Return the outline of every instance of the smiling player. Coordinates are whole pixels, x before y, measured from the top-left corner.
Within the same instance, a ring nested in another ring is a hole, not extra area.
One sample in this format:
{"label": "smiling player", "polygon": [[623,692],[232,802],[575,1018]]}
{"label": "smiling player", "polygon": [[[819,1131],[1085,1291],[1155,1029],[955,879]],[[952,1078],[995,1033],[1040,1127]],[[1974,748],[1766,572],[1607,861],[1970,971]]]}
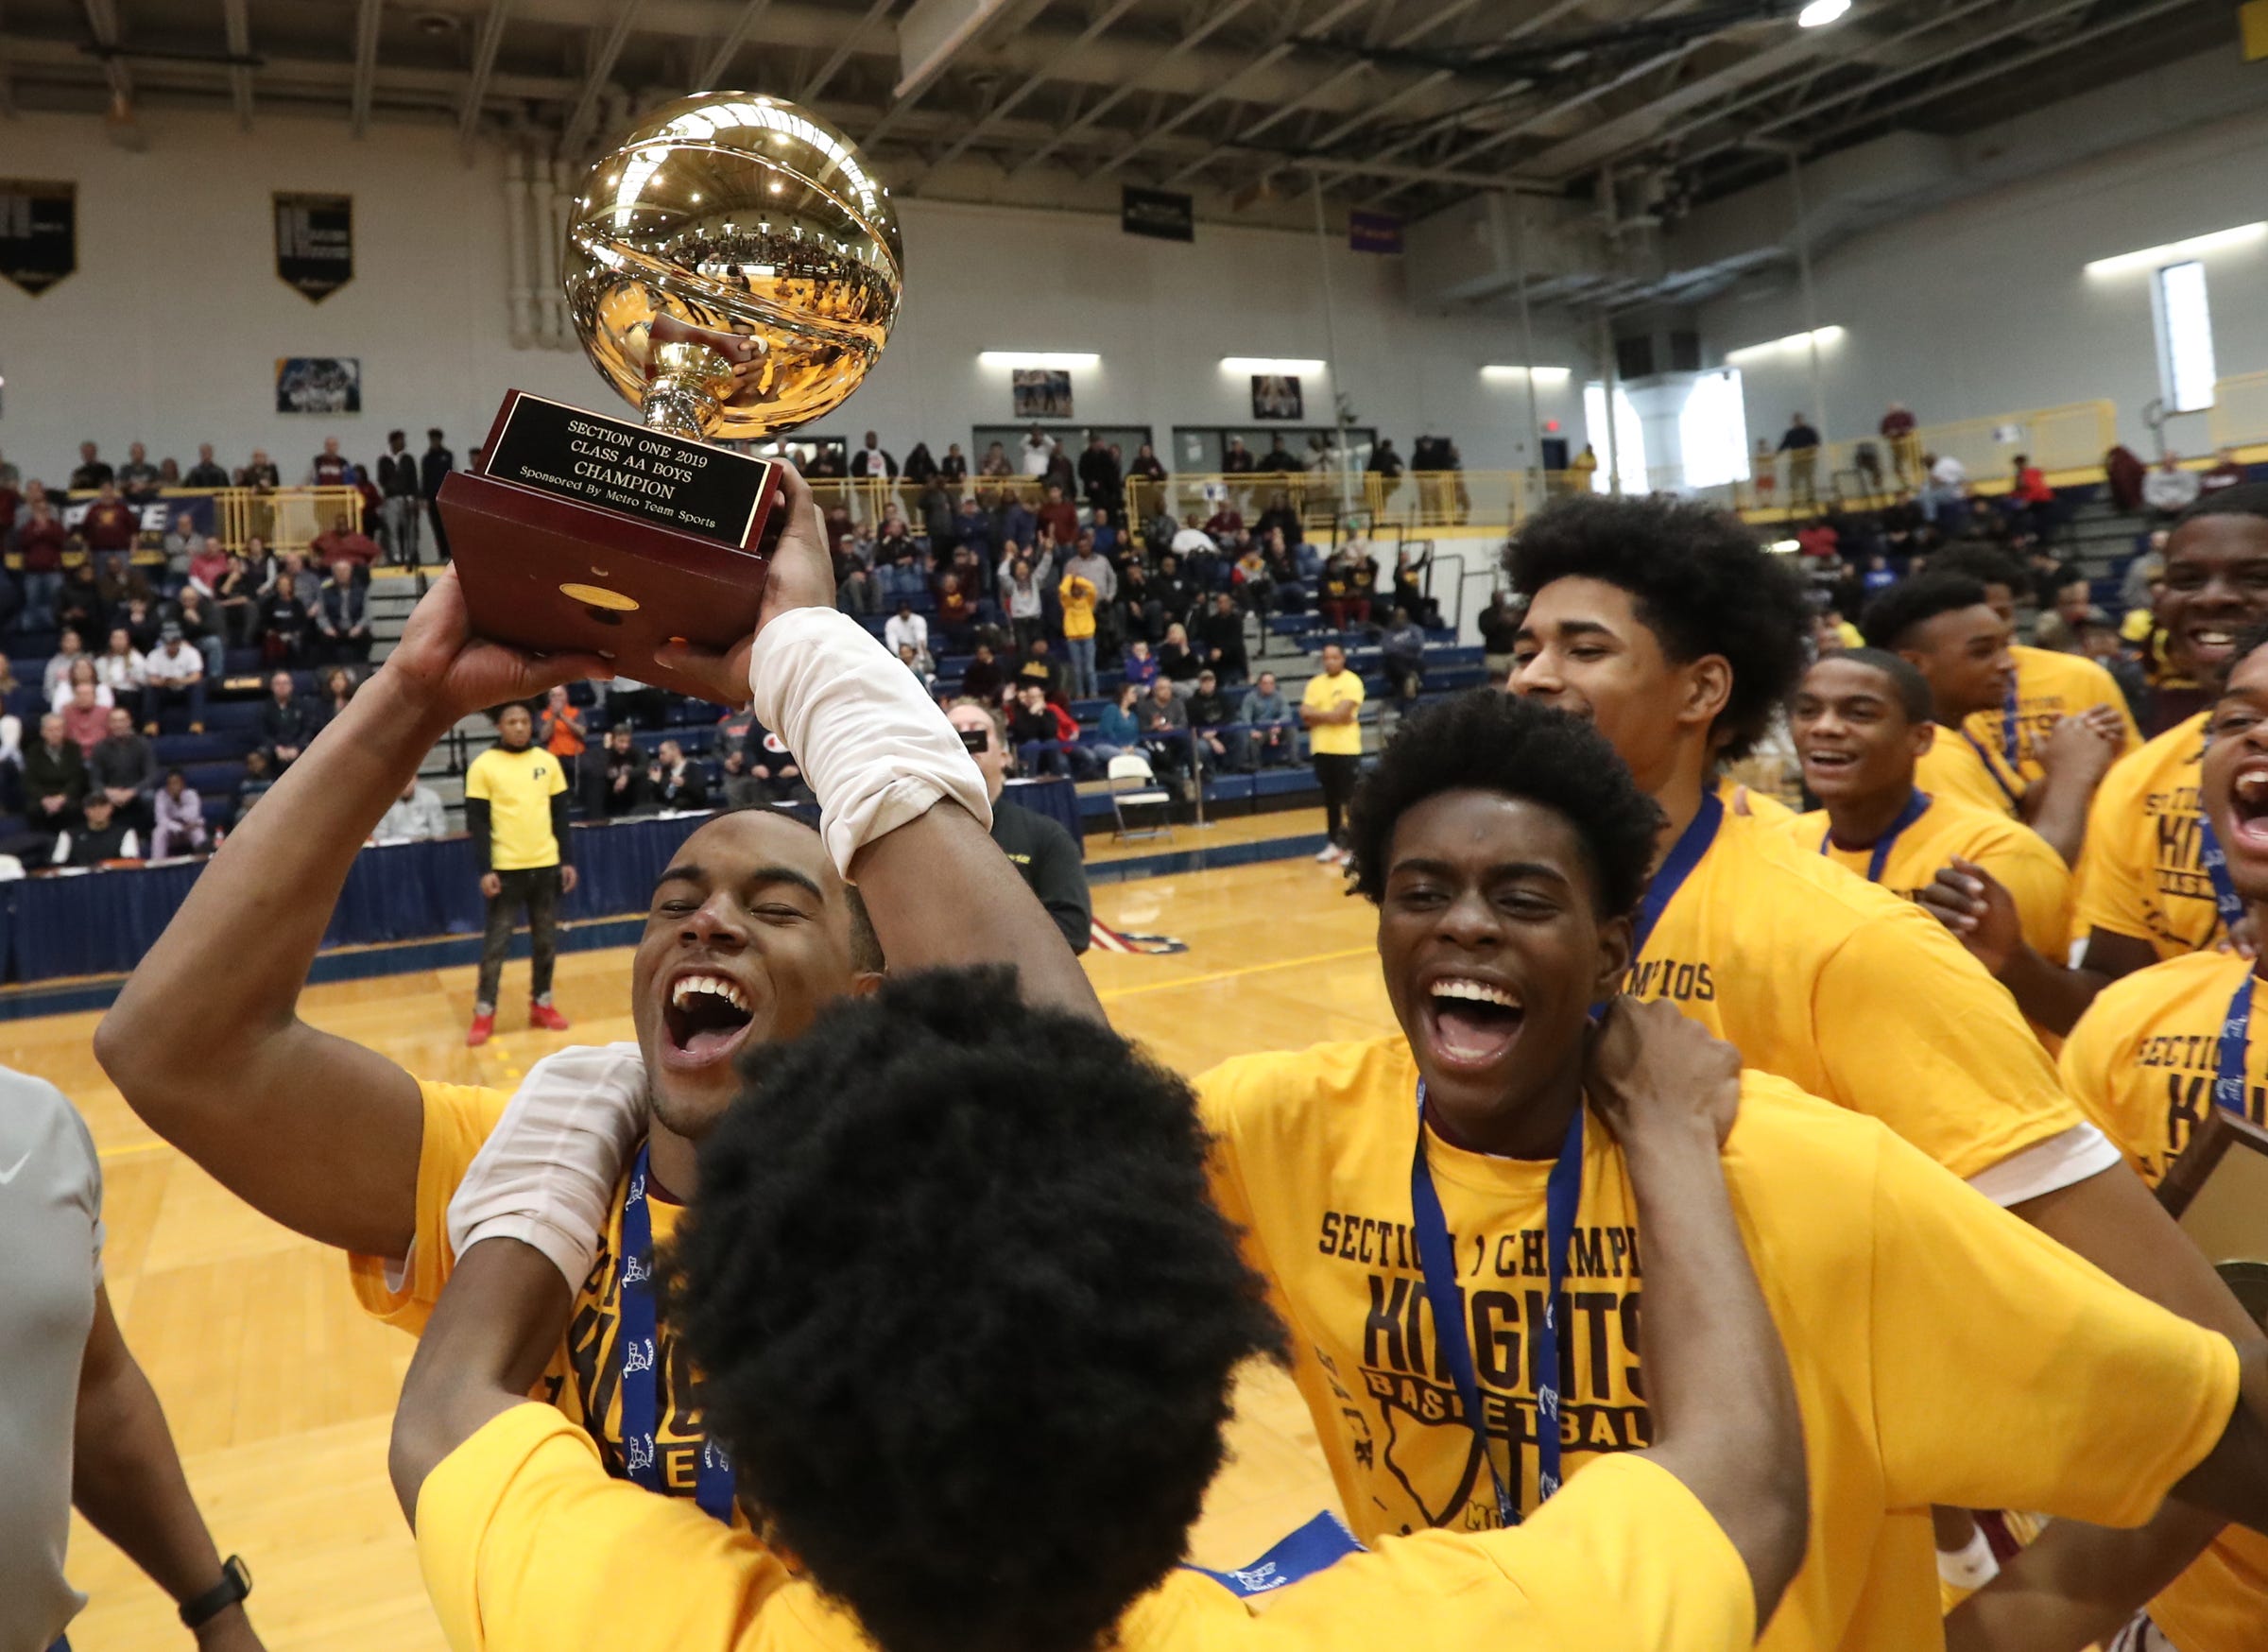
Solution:
{"label": "smiling player", "polygon": [[[885,740],[840,710],[796,744],[808,772],[866,763],[874,789],[832,800],[826,836],[768,809],[721,815],[687,837],[658,883],[628,980],[639,1060],[628,1074],[651,1102],[646,1151],[656,1197],[604,1212],[604,1246],[544,1377],[544,1394],[593,1433],[609,1470],[728,1513],[730,1491],[710,1466],[685,1361],[666,1333],[653,1342],[624,1331],[633,1283],[695,1185],[696,1146],[739,1091],[735,1057],[750,1043],[794,1039],[827,1003],[878,982],[885,943],[903,966],[1017,961],[1025,991],[1099,1015],[1078,963],[985,830],[985,787],[954,731],[895,663],[837,635],[829,559],[807,489],[788,475],[790,526],[771,567],[759,630],[797,700],[820,703],[864,680],[873,696],[911,693],[917,702]],[[354,1253],[354,1287],[368,1309],[406,1329],[421,1327],[452,1267],[447,1208],[508,1098],[489,1089],[419,1080],[379,1054],[298,1020],[297,999],[354,854],[438,736],[472,711],[598,672],[606,662],[565,656],[542,661],[473,638],[453,572],[421,602],[393,654],[215,858],[100,1026],[95,1051],[137,1113],[234,1193],[292,1230]],[[720,702],[748,697],[750,643],[730,661],[686,651],[678,663],[707,680]],[[625,1454],[623,1416],[627,1390],[653,1413],[653,1452]],[[577,1082],[600,1082],[614,1051],[597,1050],[556,1075],[570,1104]],[[838,869],[857,852],[858,889]]]}

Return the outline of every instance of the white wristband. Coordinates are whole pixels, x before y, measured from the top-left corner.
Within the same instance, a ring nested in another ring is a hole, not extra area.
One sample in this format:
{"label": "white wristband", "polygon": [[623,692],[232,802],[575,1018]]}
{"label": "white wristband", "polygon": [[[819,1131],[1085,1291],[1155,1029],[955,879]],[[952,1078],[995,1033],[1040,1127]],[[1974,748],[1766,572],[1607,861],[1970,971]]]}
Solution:
{"label": "white wristband", "polygon": [[627,1042],[563,1049],[535,1063],[472,1162],[449,1205],[447,1230],[453,1255],[459,1256],[484,1237],[514,1237],[538,1248],[558,1267],[572,1290],[580,1290],[591,1272],[623,1170],[647,1128],[646,1078],[638,1045]]}
{"label": "white wristband", "polygon": [[767,621],[751,649],[749,682],[754,718],[794,752],[820,804],[824,838],[832,859],[847,882],[859,849],[951,799],[988,829],[992,815],[985,781],[956,731],[916,677],[853,618],[832,609],[803,608]]}
{"label": "white wristband", "polygon": [[1938,1550],[1936,1558],[1941,1581],[1950,1587],[1973,1591],[1981,1588],[1998,1575],[1998,1562],[1985,1533],[1981,1526],[1972,1526],[1970,1538],[1963,1549],[1957,1552]]}

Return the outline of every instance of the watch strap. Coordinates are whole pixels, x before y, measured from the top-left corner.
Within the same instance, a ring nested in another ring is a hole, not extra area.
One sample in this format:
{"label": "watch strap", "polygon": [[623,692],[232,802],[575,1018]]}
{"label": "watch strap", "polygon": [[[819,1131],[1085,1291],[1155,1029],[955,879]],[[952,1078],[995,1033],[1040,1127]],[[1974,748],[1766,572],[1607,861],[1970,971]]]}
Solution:
{"label": "watch strap", "polygon": [[180,1617],[184,1626],[194,1631],[230,1607],[248,1598],[252,1587],[250,1573],[239,1556],[231,1556],[223,1563],[221,1580],[212,1588],[180,1605]]}

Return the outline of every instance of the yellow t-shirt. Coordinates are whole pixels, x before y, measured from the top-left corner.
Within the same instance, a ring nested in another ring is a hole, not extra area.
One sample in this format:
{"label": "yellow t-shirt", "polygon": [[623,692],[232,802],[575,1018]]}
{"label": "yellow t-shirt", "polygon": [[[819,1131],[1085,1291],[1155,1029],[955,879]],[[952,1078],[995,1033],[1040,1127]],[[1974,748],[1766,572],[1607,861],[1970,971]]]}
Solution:
{"label": "yellow t-shirt", "polygon": [[[1303,707],[1320,713],[1349,702],[1359,710],[1366,696],[1361,677],[1349,667],[1333,677],[1320,673],[1308,680],[1301,698]],[[1311,752],[1317,754],[1360,756],[1362,746],[1361,727],[1358,720],[1341,724],[1319,724],[1309,728]]]}
{"label": "yellow t-shirt", "polygon": [[[1127,1610],[1115,1634],[1116,1652],[1376,1652],[1394,1646],[1500,1645],[1526,1652],[1745,1652],[1754,1636],[1754,1600],[1745,1569],[1723,1532],[1675,1477],[1646,1459],[1629,1458],[1591,1472],[1517,1530],[1469,1536],[1432,1533],[1392,1540],[1263,1597],[1263,1612],[1200,1574],[1177,1569]],[[854,1620],[744,1532],[728,1530],[683,1502],[655,1498],[599,1474],[584,1437],[543,1407],[524,1404],[498,1415],[432,1471],[419,1496],[416,1523],[421,1570],[453,1652],[872,1652]]]}
{"label": "yellow t-shirt", "polygon": [[[2200,951],[2159,963],[2114,982],[2095,998],[2068,1037],[2062,1055],[2062,1071],[2068,1091],[2152,1187],[2157,1185],[2214,1104],[2212,1094],[2219,1034],[2234,992],[2251,965],[2237,955]],[[2268,1538],[2232,1526],[2151,1606],[2152,1616],[2181,1652],[2255,1652],[2268,1644]],[[2257,991],[2247,1055],[2246,1111],[2253,1123],[2263,1123],[2268,1022]]]}
{"label": "yellow t-shirt", "polygon": [[2010,818],[2020,818],[2019,806],[2026,787],[2025,783],[2009,768],[1996,748],[1978,748],[1963,731],[1937,726],[1931,747],[1916,759],[1914,784],[1933,796],[1958,801]]}
{"label": "yellow t-shirt", "polygon": [[[2045,957],[2060,958],[2070,933],[2072,876],[2056,852],[2028,827],[2006,817],[1950,800],[1933,799],[1920,817],[1900,833],[1885,859],[1879,885],[1910,902],[1955,857],[1980,865],[2009,889],[2019,912],[2025,939]],[[1791,818],[1788,828],[1794,843],[1866,878],[1874,851],[1846,849],[1831,842],[1827,810],[1815,810]]]}
{"label": "yellow t-shirt", "polygon": [[550,867],[559,864],[559,847],[554,835],[550,800],[566,789],[561,760],[539,746],[514,752],[496,746],[475,757],[466,772],[465,797],[487,800],[490,805],[492,869],[503,871]]}
{"label": "yellow t-shirt", "polygon": [[[1939,1592],[1927,1506],[2021,1506],[2122,1526],[2139,1523],[2218,1440],[2235,1405],[2238,1362],[2231,1343],[2150,1303],[1954,1180],[1883,1128],[1752,1071],[1723,1162],[1737,1219],[1791,1360],[1810,1463],[1811,1531],[1807,1557],[1761,1644],[1772,1652],[1901,1652],[1938,1644]],[[1440,1366],[1409,1225],[1417,1070],[1400,1036],[1229,1060],[1197,1081],[1214,1146],[1213,1188],[1293,1332],[1295,1370],[1351,1524],[1361,1538],[1421,1528],[1486,1529],[1498,1514],[1452,1381]],[[1428,1132],[1425,1150],[1456,1252],[1494,1461],[1526,1509],[1536,1506],[1531,1325],[1542,1313],[1547,1164],[1493,1158],[1452,1147]],[[1621,1148],[1595,1119],[1586,1132],[1582,1192],[1560,1312],[1562,1468],[1576,1488],[1600,1458],[1652,1442],[1643,1373],[1640,1216]]]}
{"label": "yellow t-shirt", "polygon": [[[398,1289],[387,1284],[387,1263],[359,1254],[349,1258],[352,1284],[360,1305],[387,1324],[420,1334],[451,1273],[455,1259],[447,1236],[447,1207],[480,1147],[493,1129],[510,1097],[496,1090],[421,1081],[424,1109],[413,1248]],[[626,1473],[621,1451],[619,1269],[622,1200],[618,1190],[592,1272],[578,1293],[564,1345],[554,1355],[536,1392],[573,1423],[591,1428],[609,1473]],[[705,1437],[690,1367],[663,1320],[659,1331],[657,1460],[663,1485],[675,1497],[693,1498]],[[682,1208],[657,1195],[648,1201],[655,1248],[667,1245]]]}
{"label": "yellow t-shirt", "polygon": [[[2101,703],[2116,707],[2125,727],[2122,753],[2139,748],[2142,738],[2122,691],[2104,666],[2081,656],[2022,645],[2011,645],[2017,666],[2018,715],[2018,772],[2026,784],[2045,777],[2037,749],[2062,716],[2082,713]],[[1998,709],[1970,714],[1964,725],[1989,751],[2005,756],[2005,713]]]}
{"label": "yellow t-shirt", "polygon": [[1067,574],[1059,583],[1058,594],[1062,608],[1063,633],[1067,640],[1089,638],[1095,635],[1096,627],[1094,613],[1097,591],[1092,581],[1074,574]]}
{"label": "yellow t-shirt", "polygon": [[2081,854],[2073,934],[2082,941],[2094,929],[2152,942],[2160,960],[2209,947],[2223,936],[2210,881],[2201,862],[2198,792],[2205,731],[2209,713],[2202,712],[2151,740],[2113,765],[2094,796]]}
{"label": "yellow t-shirt", "polygon": [[1958,1177],[1968,1178],[2083,1121],[2009,994],[1943,926],[1908,902],[1844,872],[1768,821],[1727,816],[1710,849],[1667,905],[1624,987],[1641,999],[1663,998],[1743,1052],[1744,1063],[1787,1079],[1801,1090],[1879,1119]]}

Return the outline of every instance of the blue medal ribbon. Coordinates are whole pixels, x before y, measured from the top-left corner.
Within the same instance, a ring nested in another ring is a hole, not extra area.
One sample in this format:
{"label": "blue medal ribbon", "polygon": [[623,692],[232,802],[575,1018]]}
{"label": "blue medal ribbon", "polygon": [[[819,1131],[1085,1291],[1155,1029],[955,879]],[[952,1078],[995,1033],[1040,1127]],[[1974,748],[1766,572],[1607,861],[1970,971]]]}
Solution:
{"label": "blue medal ribbon", "polygon": [[2200,862],[2211,884],[2215,906],[2224,931],[2233,936],[2237,922],[2244,916],[2244,902],[2235,887],[2225,858],[2208,817],[2201,805],[2198,815]]}
{"label": "blue medal ribbon", "polygon": [[1964,728],[1960,732],[1980,759],[1988,774],[2006,798],[2012,810],[2020,808],[2022,793],[2010,785],[2008,781],[1994,764],[1987,749]]}
{"label": "blue medal ribbon", "polygon": [[[648,1189],[650,1179],[649,1148],[642,1144],[625,1195],[621,1224],[622,1252],[619,1268],[619,1308],[621,1433],[627,1477],[644,1489],[664,1492],[656,1442],[660,1419],[658,1314],[652,1284],[654,1269]],[[730,1525],[733,1518],[734,1482],[730,1461],[721,1446],[704,1439],[696,1488],[696,1503],[704,1512]]]}
{"label": "blue medal ribbon", "polygon": [[1697,811],[1650,881],[1636,916],[1632,950],[1633,963],[1642,956],[1653,931],[1673,898],[1710,848],[1724,817],[1723,804],[1714,793],[1704,793]]}
{"label": "blue medal ribbon", "polygon": [[2256,974],[2249,967],[2230,1001],[2219,1036],[2212,1096],[2215,1104],[2242,1118],[2248,1117],[2246,1072],[2249,1022]]}
{"label": "blue medal ribbon", "polygon": [[[1873,845],[1866,876],[1869,883],[1880,884],[1888,859],[1900,834],[1921,817],[1933,801],[1929,795],[1916,789],[1911,792],[1907,802],[1891,824]],[[1820,850],[1821,856],[1830,856],[1832,846],[1832,825],[1822,835]]]}

